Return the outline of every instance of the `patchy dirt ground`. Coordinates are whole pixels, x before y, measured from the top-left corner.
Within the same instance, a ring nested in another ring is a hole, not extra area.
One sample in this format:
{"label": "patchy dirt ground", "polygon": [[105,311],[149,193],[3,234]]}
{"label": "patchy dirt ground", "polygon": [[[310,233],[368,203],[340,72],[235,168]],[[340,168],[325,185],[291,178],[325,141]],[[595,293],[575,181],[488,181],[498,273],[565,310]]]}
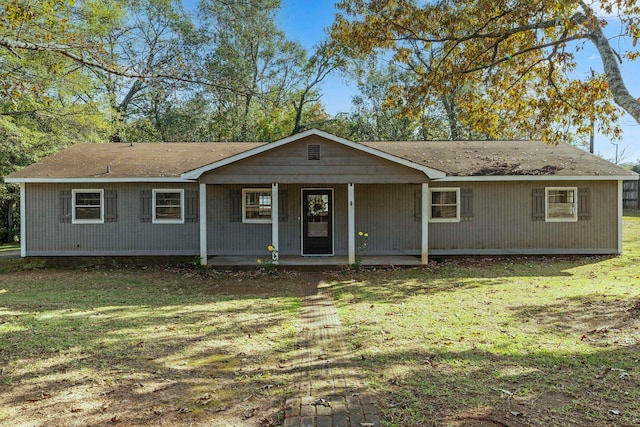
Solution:
{"label": "patchy dirt ground", "polygon": [[282,273],[276,275],[236,272],[215,273],[178,269],[92,269],[80,271],[40,270],[0,274],[0,426],[7,426],[263,426],[278,425],[289,376],[290,364],[288,358],[296,336],[299,290],[297,273]]}
{"label": "patchy dirt ground", "polygon": [[[282,425],[281,405],[293,374],[291,355],[299,328],[297,319],[301,281],[318,280],[318,273],[293,273],[205,272],[176,268],[11,271],[0,274],[0,426],[216,426],[261,427]],[[371,272],[395,293],[403,285],[405,294],[379,297],[360,288],[350,305],[363,307],[344,322],[349,336],[366,331],[352,355],[371,375],[379,409],[392,426],[430,425],[479,427],[563,425],[640,425],[640,415],[633,413],[640,388],[639,361],[640,299],[623,297],[557,297],[542,285],[535,292],[550,294],[546,304],[509,306],[513,317],[522,321],[502,326],[494,333],[507,338],[532,330],[572,339],[592,350],[551,356],[551,362],[540,356],[499,356],[481,349],[482,342],[467,331],[464,338],[421,336],[423,349],[415,350],[401,336],[406,327],[400,322],[428,306],[411,307],[408,299],[431,287],[409,283],[415,272]],[[459,278],[452,274],[451,283],[436,284],[432,287],[449,292],[464,292]],[[488,285],[474,299],[499,301],[502,292]],[[339,280],[370,287],[365,275],[353,273]],[[386,351],[381,355],[361,351],[369,347]],[[460,370],[457,363],[471,363],[470,369]],[[537,383],[546,383],[540,390],[534,390]],[[555,344],[539,344],[553,349]]]}
{"label": "patchy dirt ground", "polygon": [[606,425],[611,426],[640,425],[640,279],[636,258],[610,257],[576,258],[567,257],[560,259],[494,259],[458,260],[411,272],[373,272],[359,276],[335,276],[334,292],[353,352],[369,375],[381,414],[392,426],[418,426],[521,427]]}

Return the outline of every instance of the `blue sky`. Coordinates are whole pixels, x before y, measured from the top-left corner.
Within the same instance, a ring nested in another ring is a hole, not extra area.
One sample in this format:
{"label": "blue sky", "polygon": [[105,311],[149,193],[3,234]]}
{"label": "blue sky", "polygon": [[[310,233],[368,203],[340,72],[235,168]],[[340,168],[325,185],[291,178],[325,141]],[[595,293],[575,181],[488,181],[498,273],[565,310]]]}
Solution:
{"label": "blue sky", "polygon": [[[327,29],[333,22],[336,11],[333,0],[283,0],[283,7],[278,16],[280,26],[286,33],[289,39],[300,43],[308,52],[312,52],[315,45],[327,37]],[[337,75],[331,75],[323,82],[322,91],[322,100],[328,113],[332,115],[350,110],[352,97],[356,94],[356,85],[348,82],[344,77]]]}
{"label": "blue sky", "polygon": [[[279,25],[291,40],[297,41],[311,53],[315,44],[327,37],[327,28],[333,21],[336,12],[334,0],[283,0],[283,7],[278,16]],[[331,114],[349,111],[351,104],[351,98],[356,94],[355,85],[349,83],[341,76],[337,75],[328,77],[321,89],[323,102],[327,111]],[[640,162],[640,125],[630,116],[626,115],[619,121],[624,131],[623,139],[617,142],[619,152],[625,151],[624,161],[633,161]],[[589,74],[591,69],[598,71],[602,70],[601,62],[596,50],[591,44],[587,43],[584,50],[578,53],[579,68],[576,73],[581,76]],[[630,64],[626,63],[622,69],[628,89],[635,96],[640,97],[640,61]],[[610,140],[596,133],[595,140],[595,152],[608,159],[614,159],[616,147]],[[629,43],[625,44],[624,40],[615,39],[611,42],[614,47],[623,51],[634,49]],[[607,32],[613,35],[617,24],[611,19]],[[192,0],[184,0],[185,4],[194,2]]]}

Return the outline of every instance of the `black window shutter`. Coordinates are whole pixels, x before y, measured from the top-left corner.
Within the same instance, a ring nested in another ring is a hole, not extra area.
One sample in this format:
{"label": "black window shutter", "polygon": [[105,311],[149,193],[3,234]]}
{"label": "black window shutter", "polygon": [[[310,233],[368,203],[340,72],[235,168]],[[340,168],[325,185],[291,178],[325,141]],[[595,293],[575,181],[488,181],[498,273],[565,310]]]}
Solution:
{"label": "black window shutter", "polygon": [[104,218],[105,222],[117,222],[117,194],[116,190],[104,190],[104,200],[105,204],[104,211]]}
{"label": "black window shutter", "polygon": [[422,193],[421,189],[417,189],[415,190],[414,191],[414,220],[417,221],[421,221],[422,214],[422,210],[421,206],[422,202]]}
{"label": "black window shutter", "polygon": [[185,190],[185,222],[198,222],[199,204],[199,194],[198,190]]}
{"label": "black window shutter", "polygon": [[278,190],[278,204],[279,222],[288,222],[288,190]]}
{"label": "black window shutter", "polygon": [[141,201],[140,210],[140,222],[152,222],[152,190],[140,190],[140,203]]}
{"label": "black window shutter", "polygon": [[461,204],[460,215],[462,220],[471,220],[473,217],[473,189],[461,189]]}
{"label": "black window shutter", "polygon": [[591,216],[591,203],[590,188],[578,188],[578,220],[590,220]]}
{"label": "black window shutter", "polygon": [[230,216],[230,222],[242,222],[242,194],[241,190],[229,190],[229,196],[230,210],[229,208]]}
{"label": "black window shutter", "polygon": [[542,188],[536,188],[532,190],[532,219],[535,221],[545,221],[545,190]]}
{"label": "black window shutter", "polygon": [[71,222],[72,218],[72,194],[71,190],[61,190],[59,194],[60,206],[60,222]]}

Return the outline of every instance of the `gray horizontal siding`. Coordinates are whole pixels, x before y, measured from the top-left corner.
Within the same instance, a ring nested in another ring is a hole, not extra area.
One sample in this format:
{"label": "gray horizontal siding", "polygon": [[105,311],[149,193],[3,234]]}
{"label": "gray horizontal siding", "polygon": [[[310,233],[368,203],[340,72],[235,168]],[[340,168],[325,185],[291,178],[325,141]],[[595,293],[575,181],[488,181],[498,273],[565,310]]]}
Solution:
{"label": "gray horizontal siding", "polygon": [[[256,183],[243,185],[208,185],[207,190],[207,214],[208,218],[207,231],[208,251],[209,255],[254,255],[258,257],[268,257],[267,247],[272,243],[271,234],[271,224],[265,223],[256,224],[231,221],[230,191],[245,188],[272,188],[263,184]],[[334,243],[335,254],[342,255],[347,254],[347,185],[328,185],[314,184],[301,185],[279,185],[279,191],[287,191],[287,221],[279,221],[279,245],[278,249],[281,255],[301,255],[301,189],[306,188],[334,188],[334,228],[335,232]]]}
{"label": "gray horizontal siding", "polygon": [[354,186],[355,194],[355,222],[356,232],[368,233],[366,254],[381,255],[419,254],[421,242],[421,223],[415,219],[414,210],[414,192],[421,187],[414,185],[356,185]]}
{"label": "gray horizontal siding", "polygon": [[[543,185],[534,182],[432,183],[430,188],[445,187],[471,188],[473,193],[473,219],[456,223],[429,223],[430,252],[434,255],[491,254],[514,254],[617,253],[617,183],[604,181],[559,182],[547,181]],[[196,185],[111,184],[99,187],[94,184],[26,184],[26,241],[27,255],[196,255],[199,251],[199,223],[157,224],[140,221],[140,189],[173,188],[197,189]],[[355,230],[369,233],[367,255],[420,254],[421,223],[415,214],[417,185],[397,184],[355,184]],[[272,243],[270,224],[248,224],[231,221],[230,190],[271,186],[258,182],[242,185],[208,185],[207,190],[207,212],[208,254],[213,255],[253,255],[264,258],[268,256],[267,246]],[[279,223],[279,250],[282,255],[301,255],[301,189],[306,188],[334,188],[334,254],[347,255],[347,184],[309,184],[280,184],[279,189],[287,192],[287,220]],[[532,189],[546,186],[572,186],[590,189],[590,219],[566,223],[553,223],[532,220]],[[101,224],[76,224],[60,222],[59,192],[75,188],[102,188],[117,190],[118,221]]]}
{"label": "gray horizontal siding", "polygon": [[[426,178],[425,174],[416,170],[352,148],[318,137],[309,137],[214,170],[201,177],[201,182],[212,184],[243,184],[248,182],[269,184],[273,182],[284,184],[298,184],[308,182],[319,184],[366,183],[412,183],[423,182]],[[320,145],[320,160],[307,160],[307,147],[310,143]]]}
{"label": "gray horizontal siding", "polygon": [[[165,255],[169,254],[184,255],[197,255],[199,246],[199,226],[197,222],[181,224],[158,224],[140,222],[140,191],[145,189],[162,188],[173,188],[198,189],[196,184],[110,184],[106,185],[88,184],[26,184],[26,241],[27,255]],[[81,189],[83,188],[117,190],[117,221],[100,224],[73,224],[69,222],[60,222],[60,209],[59,194],[61,190]]]}
{"label": "gray horizontal siding", "polygon": [[[489,251],[494,250],[513,251],[523,253],[533,253],[540,250],[559,250],[577,253],[576,250],[584,250],[588,253],[617,253],[617,181],[545,181],[544,183],[528,182],[517,182],[453,183],[433,184],[430,188],[445,187],[473,188],[473,220],[456,223],[431,223],[429,229],[430,248],[435,253],[439,250],[445,250],[452,254],[458,251],[467,252],[479,250]],[[590,197],[591,219],[574,222],[549,222],[532,220],[532,190],[536,188],[555,187],[567,187],[590,188]]]}

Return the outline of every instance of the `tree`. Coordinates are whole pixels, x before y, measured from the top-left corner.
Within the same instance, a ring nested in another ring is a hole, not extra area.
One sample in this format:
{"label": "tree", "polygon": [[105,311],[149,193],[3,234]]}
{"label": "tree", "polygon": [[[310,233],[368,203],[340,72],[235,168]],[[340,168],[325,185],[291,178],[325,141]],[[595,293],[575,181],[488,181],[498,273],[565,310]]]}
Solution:
{"label": "tree", "polygon": [[419,125],[417,121],[401,115],[399,110],[387,104],[387,95],[391,87],[410,77],[391,63],[384,67],[378,67],[376,59],[370,59],[358,67],[358,86],[359,94],[353,97],[352,102],[353,107],[350,117],[353,138],[359,140],[369,140],[373,141],[386,140],[406,140],[415,139],[419,131]]}
{"label": "tree", "polygon": [[211,49],[207,54],[205,66],[208,80],[219,82],[223,87],[208,87],[208,94],[218,117],[224,117],[222,130],[215,140],[229,140],[244,141],[257,139],[256,129],[252,124],[271,114],[271,110],[283,108],[290,94],[299,81],[299,66],[303,61],[305,53],[300,45],[286,39],[285,34],[275,26],[275,16],[280,4],[280,0],[265,0],[229,2],[222,2],[211,0],[202,0],[201,5],[201,17],[209,32],[208,37],[212,40]]}
{"label": "tree", "polygon": [[[329,41],[323,41],[316,47],[316,51],[306,63],[301,70],[302,78],[301,77],[302,85],[295,98],[292,102],[295,113],[294,125],[292,130],[291,135],[298,133],[303,130],[304,124],[303,117],[306,107],[313,104],[317,104],[320,100],[320,96],[314,89],[321,84],[328,75],[345,65],[344,57],[337,52],[335,47]],[[316,127],[321,124],[316,121],[311,124]]]}
{"label": "tree", "polygon": [[[552,141],[562,139],[571,128],[582,134],[589,132],[591,120],[597,119],[602,133],[618,136],[621,130],[615,123],[622,108],[640,123],[640,103],[625,87],[618,64],[624,60],[636,60],[638,51],[615,52],[602,30],[608,22],[597,17],[593,8],[582,1],[538,0],[527,2],[484,0],[469,2],[446,0],[431,2],[419,2],[412,0],[344,0],[338,5],[342,11],[332,29],[333,38],[347,45],[352,55],[362,57],[382,49],[415,75],[414,83],[392,88],[390,98],[403,108],[406,115],[420,114],[425,108],[469,83],[481,89],[458,99],[458,106],[468,114],[468,125],[491,138],[501,137],[506,123],[512,123],[508,131]],[[634,46],[640,36],[640,7],[636,3],[619,0],[604,0],[598,4],[607,12],[618,11],[624,37],[630,39]],[[596,47],[602,60],[604,72],[582,80],[568,77],[576,67],[575,50],[581,50],[588,41]],[[500,117],[510,117],[506,122]]]}
{"label": "tree", "polygon": [[[184,81],[193,78],[197,64],[197,51],[201,42],[191,18],[185,13],[180,2],[176,0],[128,0],[124,1],[111,1],[113,9],[120,10],[119,19],[109,23],[107,31],[96,41],[108,51],[106,59],[118,69],[129,70],[124,75],[110,72],[100,68],[91,68],[102,83],[111,107],[113,120],[116,130],[110,139],[116,143],[122,139],[122,131],[126,131],[126,123],[129,118],[138,117],[158,117],[153,113],[163,99],[167,104],[174,101],[179,93],[192,83]],[[128,73],[143,77],[129,77]]]}
{"label": "tree", "polygon": [[[3,33],[0,37],[0,153],[0,176],[4,176],[80,140],[88,142],[103,141],[112,130],[105,116],[106,107],[95,80],[83,63],[73,58],[79,54],[87,64],[93,61],[101,49],[91,42],[93,36],[101,32],[100,27],[80,22],[79,16],[67,1],[47,0],[35,2],[12,0],[0,4],[0,21],[3,27]],[[0,241],[13,241],[17,234],[16,222],[12,221],[19,197],[19,191],[17,185],[7,185],[3,183],[0,187]],[[102,11],[108,15],[112,13],[96,2],[96,11]],[[92,2],[87,1],[85,6],[90,7]]]}

